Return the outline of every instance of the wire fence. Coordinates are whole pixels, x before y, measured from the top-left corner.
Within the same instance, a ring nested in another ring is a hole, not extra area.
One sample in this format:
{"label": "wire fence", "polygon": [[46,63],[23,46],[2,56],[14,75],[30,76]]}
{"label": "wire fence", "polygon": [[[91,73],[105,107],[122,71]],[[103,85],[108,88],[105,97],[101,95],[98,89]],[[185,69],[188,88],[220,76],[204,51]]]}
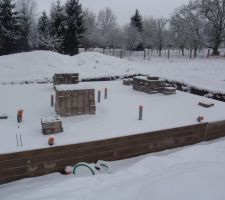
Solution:
{"label": "wire fence", "polygon": [[[161,51],[161,56],[159,55],[159,51],[155,50],[148,49],[141,51],[132,51],[121,49],[111,49],[107,48],[107,49],[98,48],[95,48],[90,50],[86,51],[88,52],[96,52],[111,56],[113,56],[121,58],[140,59],[149,60],[157,58],[165,58],[169,59],[174,58],[187,58],[191,59],[194,58],[194,51],[192,50],[185,49],[183,55],[181,50],[173,49],[166,49]],[[196,58],[207,58],[211,56],[212,50],[204,49],[200,50],[198,50],[197,53]],[[220,56],[221,56],[225,57],[225,48],[219,50],[220,52]],[[80,52],[85,52],[85,49],[82,49],[81,47]]]}

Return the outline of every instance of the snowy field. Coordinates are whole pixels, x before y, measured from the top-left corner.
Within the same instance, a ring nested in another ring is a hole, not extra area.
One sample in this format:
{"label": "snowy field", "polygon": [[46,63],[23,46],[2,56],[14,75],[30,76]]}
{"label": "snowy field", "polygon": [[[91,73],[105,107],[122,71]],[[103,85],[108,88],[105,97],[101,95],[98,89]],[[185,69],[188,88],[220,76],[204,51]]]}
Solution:
{"label": "snowy field", "polygon": [[145,60],[141,57],[129,57],[122,60],[118,58],[97,53],[91,53],[89,52],[80,54],[72,57],[63,55],[56,53],[44,51],[35,51],[28,53],[23,53],[0,57],[0,84],[13,82],[18,83],[26,81],[36,81],[51,80],[54,73],[59,72],[76,72],[80,73],[81,78],[86,78],[106,76],[122,75],[137,74],[135,73],[149,74],[166,78],[170,80],[175,80],[186,83],[193,86],[213,91],[225,93],[225,57],[208,58],[202,57],[194,59],[190,59],[186,57],[172,57],[168,59],[164,56],[160,58],[155,56]]}
{"label": "snowy field", "polygon": [[[99,82],[81,83],[78,85],[74,85],[74,88],[79,87],[90,87],[103,92],[105,87],[108,88],[109,96],[107,100],[102,99],[100,104],[96,103],[97,107],[96,115],[88,115],[63,118],[63,124],[64,132],[55,135],[56,145],[72,144],[111,138],[128,135],[185,126],[190,125],[197,124],[197,116],[205,116],[205,122],[219,121],[225,119],[224,111],[225,109],[225,104],[221,102],[177,91],[177,94],[168,96],[161,94],[148,94],[132,90],[132,86],[126,86],[122,85],[122,81],[112,81],[110,82]],[[29,85],[0,85],[0,91],[1,95],[0,102],[0,111],[8,115],[9,119],[0,121],[1,130],[0,135],[5,140],[0,140],[0,153],[14,152],[48,147],[47,141],[49,136],[43,136],[41,128],[41,117],[52,116],[56,114],[53,107],[50,106],[50,95],[54,93],[53,84],[31,84]],[[24,109],[24,118],[23,123],[18,126],[16,119],[17,109]],[[199,106],[199,101],[213,102],[215,106],[207,109]],[[144,108],[143,121],[138,120],[138,106],[143,104]],[[16,138],[16,134],[22,134],[23,147],[17,147]]]}
{"label": "snowy field", "polygon": [[221,139],[210,143],[203,143],[188,147],[152,154],[142,157],[116,162],[109,163],[113,170],[112,174],[84,177],[64,176],[57,173],[41,177],[22,180],[8,184],[0,185],[0,196],[2,200],[63,200],[61,199],[70,200],[78,199],[87,200],[116,200],[147,200],[151,199],[158,200],[198,200],[202,199],[207,200],[224,200],[225,196],[225,172],[224,168],[225,164],[225,140]]}

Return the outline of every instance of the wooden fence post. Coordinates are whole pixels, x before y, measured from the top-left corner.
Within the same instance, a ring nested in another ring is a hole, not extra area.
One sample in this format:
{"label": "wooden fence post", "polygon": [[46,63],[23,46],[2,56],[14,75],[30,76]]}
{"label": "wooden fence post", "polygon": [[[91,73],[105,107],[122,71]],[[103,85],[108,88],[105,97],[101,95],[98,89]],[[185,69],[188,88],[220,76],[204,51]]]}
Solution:
{"label": "wooden fence post", "polygon": [[122,60],[123,56],[123,50],[121,50],[120,53],[120,57]]}
{"label": "wooden fence post", "polygon": [[208,49],[207,56],[208,59],[210,56],[210,49]]}

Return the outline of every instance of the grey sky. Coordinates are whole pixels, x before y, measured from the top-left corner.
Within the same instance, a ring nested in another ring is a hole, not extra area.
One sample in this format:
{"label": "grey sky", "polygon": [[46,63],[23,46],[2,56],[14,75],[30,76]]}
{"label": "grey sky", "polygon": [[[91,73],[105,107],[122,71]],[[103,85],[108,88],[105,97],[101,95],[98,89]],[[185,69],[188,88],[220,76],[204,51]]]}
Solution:
{"label": "grey sky", "polygon": [[[89,8],[89,9],[94,11],[96,14],[99,10],[103,9],[108,6],[112,9],[115,14],[116,14],[118,21],[119,24],[123,24],[129,22],[130,18],[130,16],[134,13],[136,8],[141,12],[142,16],[164,17],[169,17],[173,10],[177,7],[189,1],[187,0],[80,0],[80,3],[82,3],[83,7]],[[38,5],[38,9],[40,12],[44,10],[48,11],[52,2],[54,2],[57,0],[36,0]],[[62,3],[66,2],[66,0],[61,0]]]}

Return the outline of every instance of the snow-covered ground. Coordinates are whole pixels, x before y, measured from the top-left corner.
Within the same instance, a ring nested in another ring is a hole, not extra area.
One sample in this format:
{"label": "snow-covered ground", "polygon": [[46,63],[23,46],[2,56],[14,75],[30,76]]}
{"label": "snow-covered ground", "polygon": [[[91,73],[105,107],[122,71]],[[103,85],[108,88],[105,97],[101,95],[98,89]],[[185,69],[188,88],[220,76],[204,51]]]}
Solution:
{"label": "snow-covered ground", "polygon": [[181,149],[177,149],[149,155],[143,157],[122,161],[109,163],[112,167],[114,173],[111,174],[85,177],[65,176],[56,173],[38,178],[26,179],[12,183],[0,186],[0,196],[2,200],[62,200],[60,199],[69,200],[79,199],[88,200],[113,200],[117,199],[124,200],[147,200],[151,199],[158,200],[198,200],[202,199],[207,200],[224,200],[225,196],[225,172],[224,168],[225,164],[225,140],[221,139],[210,143],[203,143]]}
{"label": "snow-covered ground", "polygon": [[[41,177],[21,180],[10,184],[0,185],[0,200],[58,200],[89,199],[108,200],[113,199],[130,200],[134,199],[175,200],[197,200],[201,199],[208,200],[224,200],[225,196],[225,140],[222,139],[208,143],[203,143],[188,147],[157,153],[122,161],[111,162],[113,174],[84,177],[64,176],[57,173]],[[193,124],[197,123],[196,118],[200,115],[204,115],[206,121],[213,121],[225,119],[224,111],[225,107],[224,103],[180,92],[172,96],[164,96],[160,94],[150,95],[134,91],[130,87],[122,86],[122,82],[87,83],[98,90],[107,87],[109,91],[109,98],[97,105],[97,115],[90,115],[66,118],[62,119],[65,132],[56,135],[56,145],[88,141],[168,128]],[[78,72],[82,78],[105,76],[124,75],[139,73],[155,75],[184,82],[208,90],[225,92],[225,58],[196,59],[178,58],[167,59],[163,58],[152,58],[146,61],[136,58],[129,60],[107,56],[97,53],[83,53],[73,57],[65,56],[55,53],[43,51],[30,52],[0,57],[0,84],[13,82],[18,83],[28,81],[35,81],[50,80],[55,72]],[[10,119],[0,121],[1,132],[0,153],[47,147],[48,136],[42,136],[40,118],[55,114],[54,109],[50,107],[50,94],[54,93],[52,84],[32,85],[0,85],[0,114],[7,113]],[[16,118],[16,113],[19,108],[24,109],[24,120],[18,129]],[[215,107],[208,109],[197,106],[200,100],[209,101],[215,103]],[[144,105],[144,121],[138,121],[138,105]],[[23,147],[16,147],[16,134],[22,134],[23,142]]]}
{"label": "snow-covered ground", "polygon": [[[113,81],[109,82],[100,82],[80,83],[73,88],[80,87],[90,87],[103,92],[105,87],[108,88],[108,100],[102,99],[101,104],[97,103],[97,108],[96,115],[88,115],[63,118],[63,124],[64,132],[55,135],[56,145],[61,145],[93,141],[153,131],[196,124],[198,116],[204,116],[206,122],[225,120],[224,112],[225,108],[225,103],[177,91],[176,95],[150,94],[134,91],[131,86],[126,86],[122,85],[122,81]],[[0,111],[8,115],[9,119],[0,121],[1,130],[0,135],[5,140],[0,140],[0,153],[20,151],[43,148],[48,147],[47,141],[49,136],[43,136],[41,129],[41,118],[43,117],[56,115],[54,108],[50,106],[50,95],[54,93],[53,84],[31,84],[29,85],[4,85],[0,86],[0,91],[1,95],[0,102]],[[18,109],[24,109],[24,119],[22,124],[18,128],[18,124],[16,120],[16,114]],[[138,121],[138,109],[139,105],[144,105],[144,121]],[[213,102],[215,106],[207,109],[199,106],[198,104],[200,101]],[[16,134],[22,134],[23,147],[17,147]]]}
{"label": "snow-covered ground", "polygon": [[76,72],[80,73],[81,78],[86,78],[103,76],[124,75],[139,73],[148,74],[159,76],[172,80],[175,80],[187,83],[193,86],[206,89],[213,91],[217,91],[225,93],[225,58],[221,57],[205,59],[207,58],[188,59],[187,57],[183,58],[172,57],[171,59],[155,57],[152,57],[151,60],[146,59],[145,61],[139,57],[122,59],[97,53],[91,53],[89,52],[80,54],[72,57],[46,51],[36,51],[28,53],[23,53],[0,57],[0,83],[32,81],[51,79],[55,72]]}

